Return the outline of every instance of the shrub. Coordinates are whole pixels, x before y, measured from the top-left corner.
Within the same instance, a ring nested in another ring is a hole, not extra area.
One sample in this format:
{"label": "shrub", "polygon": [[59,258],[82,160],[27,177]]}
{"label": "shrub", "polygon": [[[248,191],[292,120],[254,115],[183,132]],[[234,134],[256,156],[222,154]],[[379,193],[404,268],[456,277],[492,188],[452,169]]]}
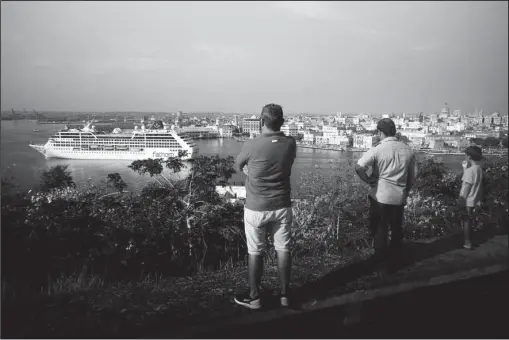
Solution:
{"label": "shrub", "polygon": [[68,165],[58,165],[52,167],[48,170],[44,171],[41,176],[41,191],[47,191],[53,189],[57,189],[69,187],[75,187],[75,184],[72,178],[71,173],[68,169]]}

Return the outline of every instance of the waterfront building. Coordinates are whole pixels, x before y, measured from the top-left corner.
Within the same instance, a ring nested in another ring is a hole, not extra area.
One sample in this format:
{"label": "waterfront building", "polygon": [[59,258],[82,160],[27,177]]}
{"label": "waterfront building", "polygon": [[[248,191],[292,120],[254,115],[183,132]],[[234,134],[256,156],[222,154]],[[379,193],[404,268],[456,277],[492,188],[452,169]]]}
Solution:
{"label": "waterfront building", "polygon": [[426,138],[429,134],[424,132],[418,131],[403,131],[405,130],[401,131],[401,135],[407,137],[411,143],[415,146],[421,146],[425,144]]}
{"label": "waterfront building", "polygon": [[233,133],[235,129],[236,128],[232,125],[223,125],[225,126],[221,126],[218,131],[220,137],[228,138],[233,137]]}
{"label": "waterfront building", "polygon": [[209,127],[197,127],[185,126],[187,127],[177,128],[174,130],[184,133],[193,139],[205,139],[218,138],[219,136],[219,132],[217,129]]}
{"label": "waterfront building", "polygon": [[261,122],[260,118],[259,118],[254,115],[250,118],[247,118],[243,119],[242,130],[243,133],[248,133],[252,136],[260,135],[261,131]]}
{"label": "waterfront building", "polygon": [[339,135],[337,136],[332,136],[328,138],[328,144],[332,145],[336,145],[340,146],[345,147],[349,146],[349,138],[345,135]]}
{"label": "waterfront building", "polygon": [[353,137],[353,147],[355,148],[364,149],[368,149],[374,146],[374,136],[370,134],[354,134]]}
{"label": "waterfront building", "polygon": [[428,147],[431,149],[436,150],[443,149],[445,144],[443,139],[431,139],[429,142]]}
{"label": "waterfront building", "polygon": [[315,144],[320,145],[325,144],[326,140],[323,135],[323,133],[318,133],[314,136]]}
{"label": "waterfront building", "polygon": [[296,124],[292,123],[288,124],[284,124],[280,129],[285,135],[294,137],[298,136],[298,129]]}

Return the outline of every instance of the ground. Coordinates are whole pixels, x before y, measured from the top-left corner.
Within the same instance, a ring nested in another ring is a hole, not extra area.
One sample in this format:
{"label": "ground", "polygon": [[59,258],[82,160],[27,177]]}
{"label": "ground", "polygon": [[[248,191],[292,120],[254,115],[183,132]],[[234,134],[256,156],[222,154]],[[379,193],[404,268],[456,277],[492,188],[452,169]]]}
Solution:
{"label": "ground", "polygon": [[[232,303],[233,295],[236,289],[247,287],[247,272],[244,266],[237,268],[187,277],[155,280],[109,287],[29,300],[25,303],[2,301],[2,337],[78,337],[83,338],[132,337],[183,337],[199,330],[205,332],[219,325],[250,317],[254,313]],[[461,248],[461,234],[424,242],[412,242],[405,245],[405,263],[394,273],[386,275],[377,274],[368,259],[369,253],[358,254],[354,257],[327,257],[299,259],[295,262],[293,274],[294,292],[299,297],[298,308],[302,311],[315,311],[340,298],[360,292],[368,293],[384,287],[390,287],[404,283],[431,280],[437,276],[481,268],[498,264],[507,266],[507,235],[495,236],[487,234],[481,237],[479,247],[471,251]],[[278,283],[277,267],[273,263],[266,265],[264,283],[268,296],[274,296]],[[272,309],[269,298],[266,311],[256,314],[268,318]],[[280,313],[278,309],[274,309],[273,314]]]}

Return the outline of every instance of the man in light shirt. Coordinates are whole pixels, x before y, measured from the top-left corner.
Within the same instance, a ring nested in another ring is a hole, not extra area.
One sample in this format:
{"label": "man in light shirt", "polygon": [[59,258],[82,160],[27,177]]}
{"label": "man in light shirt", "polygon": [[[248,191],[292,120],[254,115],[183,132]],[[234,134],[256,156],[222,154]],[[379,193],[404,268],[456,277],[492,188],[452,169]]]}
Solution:
{"label": "man in light shirt", "polygon": [[[355,169],[361,180],[372,186],[369,197],[373,198],[371,204],[378,204],[377,214],[371,214],[371,218],[378,221],[369,221],[373,228],[375,253],[375,259],[380,262],[383,272],[399,258],[402,244],[402,229],[404,208],[408,194],[414,183],[417,171],[416,166],[416,158],[412,150],[404,143],[396,138],[396,128],[394,122],[387,117],[379,121],[377,125],[377,132],[381,139],[380,144],[367,151],[359,160]],[[373,167],[373,176],[368,177],[366,173],[368,167]],[[389,226],[391,231],[391,241],[389,246],[388,237]]]}

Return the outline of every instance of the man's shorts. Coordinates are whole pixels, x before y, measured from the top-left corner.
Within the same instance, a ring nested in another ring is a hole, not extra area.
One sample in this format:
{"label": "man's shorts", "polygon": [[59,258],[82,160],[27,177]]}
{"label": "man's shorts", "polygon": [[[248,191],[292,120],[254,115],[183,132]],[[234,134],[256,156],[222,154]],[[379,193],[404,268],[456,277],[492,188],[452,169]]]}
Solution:
{"label": "man's shorts", "polygon": [[245,208],[244,209],[244,219],[248,253],[252,255],[259,255],[266,249],[266,233],[268,230],[272,232],[274,240],[274,247],[277,252],[286,252],[290,251],[291,233],[292,218],[293,216],[291,207],[270,211],[255,211]]}

